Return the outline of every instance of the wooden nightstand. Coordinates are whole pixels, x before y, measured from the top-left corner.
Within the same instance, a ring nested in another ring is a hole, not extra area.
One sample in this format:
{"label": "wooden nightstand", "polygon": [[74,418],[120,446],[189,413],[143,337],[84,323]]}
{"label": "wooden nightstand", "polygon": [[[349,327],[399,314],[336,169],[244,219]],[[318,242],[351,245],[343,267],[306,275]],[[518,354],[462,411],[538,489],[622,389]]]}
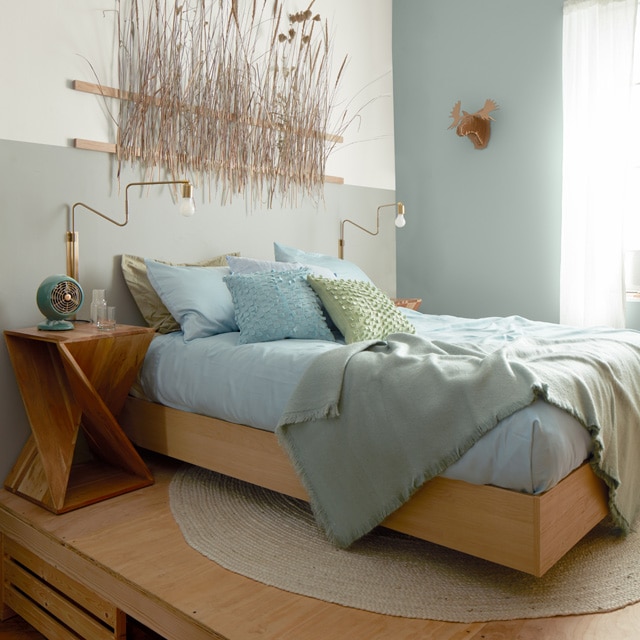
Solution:
{"label": "wooden nightstand", "polygon": [[422,303],[422,299],[418,298],[397,298],[393,300],[395,305],[401,307],[405,307],[414,310],[418,311]]}
{"label": "wooden nightstand", "polygon": [[[92,324],[78,322],[72,331],[42,331],[35,327],[3,332],[32,431],[31,435],[5,482],[5,488],[58,514],[152,484],[153,477],[116,420],[137,374],[155,331],[150,328],[120,325],[113,331],[100,331]],[[74,465],[74,454],[81,427],[94,460]]]}

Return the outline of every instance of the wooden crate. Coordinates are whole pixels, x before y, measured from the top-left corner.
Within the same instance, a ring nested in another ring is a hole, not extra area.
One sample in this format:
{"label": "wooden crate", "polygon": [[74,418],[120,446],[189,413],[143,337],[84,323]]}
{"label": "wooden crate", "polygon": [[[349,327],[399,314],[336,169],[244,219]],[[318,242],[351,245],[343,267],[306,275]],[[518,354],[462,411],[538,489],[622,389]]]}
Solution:
{"label": "wooden crate", "polygon": [[2,553],[2,602],[4,616],[8,607],[48,638],[67,640],[124,640],[126,636],[126,615],[113,605],[23,547],[17,542],[3,535],[1,539]]}

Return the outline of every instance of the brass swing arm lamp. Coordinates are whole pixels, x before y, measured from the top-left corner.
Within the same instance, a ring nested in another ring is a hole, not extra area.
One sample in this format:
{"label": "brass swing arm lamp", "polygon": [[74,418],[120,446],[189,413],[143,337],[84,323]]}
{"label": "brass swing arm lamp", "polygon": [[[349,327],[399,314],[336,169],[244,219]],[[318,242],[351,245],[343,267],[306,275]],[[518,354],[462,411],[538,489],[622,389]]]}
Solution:
{"label": "brass swing arm lamp", "polygon": [[82,202],[76,202],[71,209],[71,230],[66,233],[66,255],[67,275],[76,280],[79,278],[79,239],[78,234],[75,230],[75,212],[77,207],[82,207],[117,226],[124,227],[129,223],[129,189],[137,186],[160,185],[181,185],[182,199],[179,212],[184,216],[192,216],[195,212],[195,203],[193,197],[193,186],[189,180],[176,180],[174,181],[153,181],[133,182],[126,185],[125,192],[125,216],[124,221],[120,222]]}
{"label": "brass swing arm lamp", "polygon": [[338,250],[338,257],[343,260],[344,248],[344,227],[346,223],[349,223],[372,236],[378,235],[380,228],[380,210],[387,207],[396,207],[396,212],[395,225],[398,229],[404,227],[406,223],[405,217],[405,205],[401,202],[380,205],[377,209],[376,220],[376,228],[374,232],[349,219],[342,220],[340,224],[340,236]]}

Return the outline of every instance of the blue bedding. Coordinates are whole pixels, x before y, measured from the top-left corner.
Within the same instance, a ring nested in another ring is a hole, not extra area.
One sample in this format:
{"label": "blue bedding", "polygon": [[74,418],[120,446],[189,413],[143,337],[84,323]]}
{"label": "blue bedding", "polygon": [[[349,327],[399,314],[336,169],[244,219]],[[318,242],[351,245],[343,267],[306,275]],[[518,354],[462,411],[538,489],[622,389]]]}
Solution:
{"label": "blue bedding", "polygon": [[[155,336],[141,371],[141,386],[146,397],[167,406],[273,431],[303,374],[318,355],[343,346],[338,342],[307,340],[289,340],[239,345],[237,331],[185,342],[181,332]],[[541,402],[537,402],[502,422],[485,436],[460,460],[446,470],[442,475],[480,484],[492,484],[530,493],[539,493],[547,489],[584,461],[589,454],[590,440],[584,428],[564,412]],[[422,314],[408,309],[401,309],[416,327],[417,335],[446,343],[476,345],[489,352],[526,335],[545,338],[577,337],[579,330],[547,323],[533,322],[519,317],[472,319]]]}
{"label": "blue bedding", "polygon": [[591,435],[593,446],[592,469],[609,487],[609,506],[612,517],[621,530],[628,533],[640,512],[638,456],[640,452],[640,333],[628,331],[592,330],[564,339],[528,336],[491,351],[474,346],[432,340],[404,333],[391,334],[385,341],[358,342],[318,357],[306,371],[287,408],[276,431],[309,494],[313,512],[331,540],[344,548],[372,529],[411,497],[416,490],[457,460],[503,419],[540,398],[574,416]]}

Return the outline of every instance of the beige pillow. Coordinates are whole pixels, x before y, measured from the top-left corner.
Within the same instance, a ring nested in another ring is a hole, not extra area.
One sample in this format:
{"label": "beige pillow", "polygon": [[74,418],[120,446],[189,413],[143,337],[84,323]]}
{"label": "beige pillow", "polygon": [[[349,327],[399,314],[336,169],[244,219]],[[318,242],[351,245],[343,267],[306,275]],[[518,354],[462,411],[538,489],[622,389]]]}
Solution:
{"label": "beige pillow", "polygon": [[[143,257],[124,254],[121,260],[121,267],[124,278],[131,293],[145,321],[159,333],[168,333],[180,330],[180,326],[163,303],[148,279],[147,270]],[[239,256],[239,252],[233,252],[194,263],[175,263],[164,261],[157,261],[174,266],[200,266],[204,267],[227,266],[226,255]]]}

